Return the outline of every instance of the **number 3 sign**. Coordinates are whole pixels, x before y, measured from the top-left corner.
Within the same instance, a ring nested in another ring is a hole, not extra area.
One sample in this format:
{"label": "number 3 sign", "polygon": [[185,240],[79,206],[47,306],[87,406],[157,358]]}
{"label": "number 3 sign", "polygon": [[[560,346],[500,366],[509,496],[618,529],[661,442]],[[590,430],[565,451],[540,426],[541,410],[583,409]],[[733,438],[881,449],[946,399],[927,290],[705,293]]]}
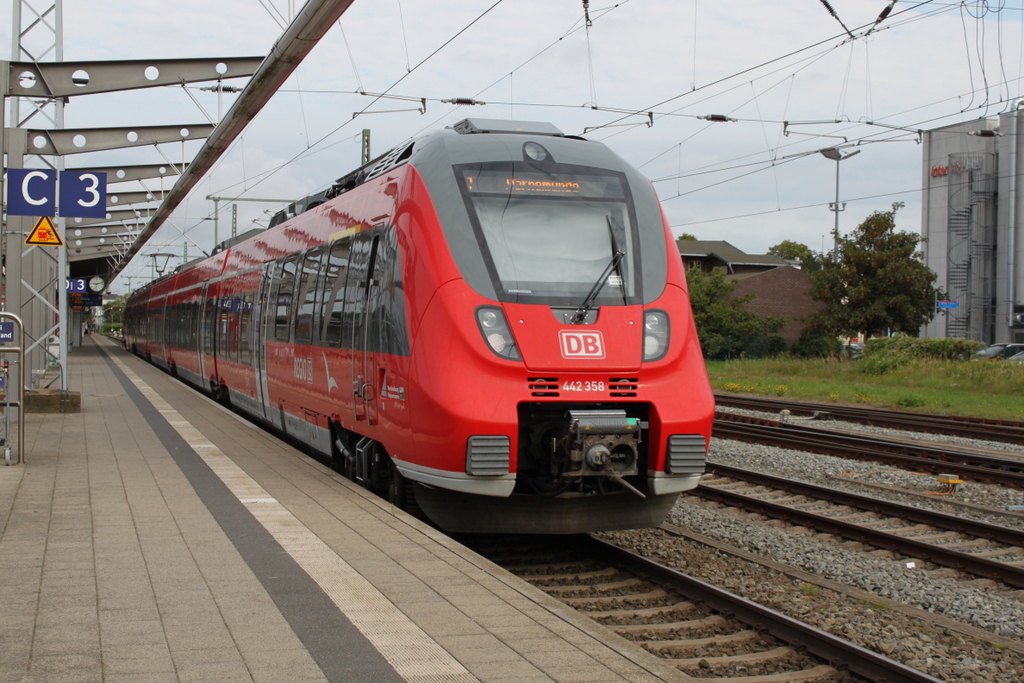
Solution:
{"label": "number 3 sign", "polygon": [[60,205],[60,215],[65,217],[104,218],[107,212],[106,199],[106,173],[70,171],[62,171],[59,177]]}

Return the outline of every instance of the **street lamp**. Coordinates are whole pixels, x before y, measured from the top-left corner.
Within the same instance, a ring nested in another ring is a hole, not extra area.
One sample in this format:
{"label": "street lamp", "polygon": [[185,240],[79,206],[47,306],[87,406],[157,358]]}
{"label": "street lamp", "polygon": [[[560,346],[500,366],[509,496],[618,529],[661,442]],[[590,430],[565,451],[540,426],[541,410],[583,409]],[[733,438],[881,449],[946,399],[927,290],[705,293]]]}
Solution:
{"label": "street lamp", "polygon": [[845,209],[845,203],[840,204],[839,199],[839,194],[840,162],[853,156],[860,153],[859,149],[844,155],[836,146],[819,150],[823,156],[836,162],[836,196],[835,203],[830,203],[829,210],[835,211],[834,247],[838,248],[839,224],[839,212]]}

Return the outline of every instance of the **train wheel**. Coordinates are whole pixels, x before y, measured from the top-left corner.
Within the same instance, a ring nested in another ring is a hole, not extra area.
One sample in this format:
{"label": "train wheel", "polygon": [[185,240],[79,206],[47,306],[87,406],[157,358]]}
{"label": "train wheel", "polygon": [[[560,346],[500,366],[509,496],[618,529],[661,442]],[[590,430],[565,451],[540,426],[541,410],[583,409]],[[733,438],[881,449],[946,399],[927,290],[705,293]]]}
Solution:
{"label": "train wheel", "polygon": [[389,462],[388,469],[388,484],[387,493],[389,502],[406,511],[410,511],[410,502],[412,505],[412,509],[417,509],[413,488],[414,482],[404,477],[396,467],[393,462]]}
{"label": "train wheel", "polygon": [[348,448],[343,439],[342,430],[339,426],[332,424],[331,431],[332,438],[331,461],[331,467],[348,479],[353,479],[353,472],[352,459],[346,456]]}
{"label": "train wheel", "polygon": [[408,483],[397,469],[392,462],[389,467],[389,469],[387,497],[390,503],[401,509],[405,509],[406,497],[406,489]]}
{"label": "train wheel", "polygon": [[389,468],[388,499],[395,506],[422,521],[429,523],[429,520],[422,511],[415,497],[415,482],[403,477],[392,462]]}

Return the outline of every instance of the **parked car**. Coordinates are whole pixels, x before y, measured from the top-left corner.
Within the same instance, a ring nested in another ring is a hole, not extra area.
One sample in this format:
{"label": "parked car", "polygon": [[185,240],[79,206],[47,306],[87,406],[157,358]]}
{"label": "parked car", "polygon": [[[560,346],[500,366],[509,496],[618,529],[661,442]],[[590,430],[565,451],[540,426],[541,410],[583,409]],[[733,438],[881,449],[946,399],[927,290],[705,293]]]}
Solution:
{"label": "parked car", "polygon": [[990,346],[975,353],[975,359],[1007,359],[1013,356],[1024,352],[1024,343],[999,343]]}
{"label": "parked car", "polygon": [[1024,363],[1024,351],[1016,354],[1008,358],[1007,357],[1007,362]]}

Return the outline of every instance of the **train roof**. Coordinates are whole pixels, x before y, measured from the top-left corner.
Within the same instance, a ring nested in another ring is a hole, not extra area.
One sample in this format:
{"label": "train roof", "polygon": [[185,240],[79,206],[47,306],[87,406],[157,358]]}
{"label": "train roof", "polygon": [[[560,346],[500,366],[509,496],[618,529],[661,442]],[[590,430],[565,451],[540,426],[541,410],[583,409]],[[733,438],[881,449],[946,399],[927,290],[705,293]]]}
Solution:
{"label": "train roof", "polygon": [[271,228],[332,198],[340,195],[407,162],[412,156],[414,149],[429,139],[446,135],[528,135],[584,140],[580,137],[567,135],[551,123],[543,122],[497,119],[467,118],[443,130],[428,133],[418,138],[406,141],[338,179],[328,190],[297,200],[276,214],[269,223]]}

